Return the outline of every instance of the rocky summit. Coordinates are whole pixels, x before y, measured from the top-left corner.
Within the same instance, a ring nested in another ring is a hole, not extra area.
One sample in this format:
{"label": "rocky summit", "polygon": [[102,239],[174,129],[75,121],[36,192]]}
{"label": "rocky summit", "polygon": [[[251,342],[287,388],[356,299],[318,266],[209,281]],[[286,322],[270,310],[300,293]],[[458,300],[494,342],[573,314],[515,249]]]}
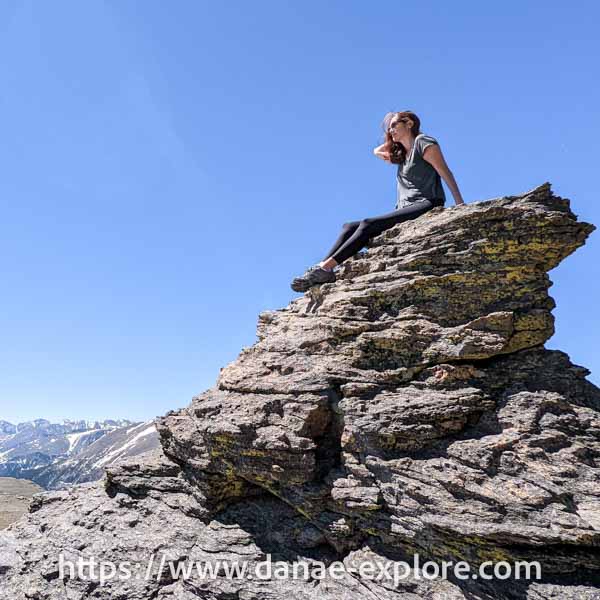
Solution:
{"label": "rocky summit", "polygon": [[[15,599],[176,599],[237,600],[349,599],[600,599],[600,390],[585,378],[591,371],[571,363],[566,353],[543,346],[555,331],[548,272],[583,244],[596,227],[577,220],[567,199],[556,196],[546,182],[528,193],[433,209],[417,219],[402,223],[371,240],[368,247],[341,265],[336,282],[314,287],[284,308],[259,314],[256,342],[220,372],[215,385],[194,398],[186,408],[170,411],[156,421],[161,447],[106,467],[104,480],[35,495],[28,513],[0,535],[0,598]],[[80,557],[131,565],[137,576],[112,576],[103,581],[75,572],[60,573],[59,556],[74,563]],[[337,576],[328,568],[321,577],[276,577],[274,568],[301,564],[345,567]],[[233,576],[227,565],[245,565],[248,572],[271,559],[273,577]],[[470,577],[435,572],[443,563],[468,565]],[[515,575],[518,562],[537,563],[529,578]],[[190,565],[217,565],[213,576],[186,568]],[[480,576],[486,563],[495,577]]]}

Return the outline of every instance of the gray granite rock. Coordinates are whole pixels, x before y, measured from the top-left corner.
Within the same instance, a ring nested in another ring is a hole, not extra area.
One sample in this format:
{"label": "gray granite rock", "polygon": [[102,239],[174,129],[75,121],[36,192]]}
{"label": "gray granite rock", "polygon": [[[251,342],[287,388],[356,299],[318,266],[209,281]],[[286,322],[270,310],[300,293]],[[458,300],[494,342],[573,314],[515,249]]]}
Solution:
{"label": "gray granite rock", "polygon": [[[526,193],[432,211],[374,237],[368,248],[343,264],[335,283],[316,286],[284,308],[259,314],[256,343],[220,372],[216,385],[193,398],[186,408],[170,411],[156,421],[162,447],[106,468],[104,481],[78,485],[67,491],[35,495],[29,513],[3,532],[0,560],[0,598],[255,599],[510,599],[600,599],[600,390],[587,380],[588,369],[572,364],[565,353],[543,347],[554,331],[548,272],[583,244],[595,226],[577,221],[566,199],[558,198],[546,183]],[[388,574],[405,562],[412,565],[416,554],[422,562],[465,561],[473,571],[488,562],[538,561],[542,573],[540,579],[427,577],[417,568],[408,568],[406,577],[373,577],[348,570],[369,561],[387,561]],[[348,569],[341,577],[264,579],[227,576],[223,563],[255,567],[269,557],[290,566],[302,560],[331,565],[340,560]],[[60,553],[72,558],[94,555],[98,561],[134,561],[154,576],[93,582],[79,576],[64,577],[57,567]],[[221,566],[220,575],[209,579],[175,572],[193,561]]]}

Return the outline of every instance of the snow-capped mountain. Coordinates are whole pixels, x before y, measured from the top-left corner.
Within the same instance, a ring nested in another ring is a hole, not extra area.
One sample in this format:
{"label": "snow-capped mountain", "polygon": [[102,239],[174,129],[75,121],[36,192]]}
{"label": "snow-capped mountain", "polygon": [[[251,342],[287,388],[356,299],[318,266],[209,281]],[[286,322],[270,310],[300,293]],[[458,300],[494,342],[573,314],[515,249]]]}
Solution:
{"label": "snow-capped mountain", "polygon": [[159,442],[153,420],[142,422],[109,419],[102,421],[68,420],[52,423],[44,418],[13,424],[7,421],[0,421],[0,475],[30,480],[47,489],[61,489],[71,484],[98,479],[103,476],[103,467],[116,461],[122,457],[140,454],[157,446]]}

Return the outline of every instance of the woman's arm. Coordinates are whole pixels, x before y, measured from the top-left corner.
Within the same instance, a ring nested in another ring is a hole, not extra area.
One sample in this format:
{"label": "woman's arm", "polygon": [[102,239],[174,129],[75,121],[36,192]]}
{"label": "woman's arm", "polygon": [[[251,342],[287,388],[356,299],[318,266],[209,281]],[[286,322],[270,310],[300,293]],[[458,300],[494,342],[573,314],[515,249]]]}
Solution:
{"label": "woman's arm", "polygon": [[430,144],[423,152],[423,158],[433,166],[446,183],[451,191],[457,205],[465,204],[453,174],[447,165],[441,150],[438,144]]}
{"label": "woman's arm", "polygon": [[373,153],[380,158],[386,161],[386,162],[390,162],[389,144],[385,143],[373,149]]}

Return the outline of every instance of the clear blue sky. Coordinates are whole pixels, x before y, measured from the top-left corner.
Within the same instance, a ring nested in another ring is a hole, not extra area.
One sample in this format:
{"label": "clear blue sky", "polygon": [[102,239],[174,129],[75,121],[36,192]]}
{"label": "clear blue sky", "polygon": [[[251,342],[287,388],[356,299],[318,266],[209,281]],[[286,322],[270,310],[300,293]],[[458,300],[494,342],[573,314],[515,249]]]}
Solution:
{"label": "clear blue sky", "polygon": [[[421,118],[423,131],[437,138],[467,203],[522,192],[550,180],[555,193],[568,198],[578,218],[600,225],[600,200],[597,189],[600,88],[597,75],[599,7],[595,2],[416,3],[343,1],[326,2],[76,1],[43,2],[4,0],[0,3],[0,163],[0,258],[3,283],[0,359],[0,419],[124,418],[147,419],[188,404],[192,396],[213,385],[220,369],[254,342],[258,312],[286,306],[297,295],[289,289],[290,279],[324,256],[344,222],[393,210],[395,199],[395,170],[371,154],[381,139],[380,121],[388,110],[414,110]],[[546,347],[566,350],[573,362],[591,368],[590,380],[600,384],[599,313],[600,228],[588,243],[551,272],[557,331]]]}

